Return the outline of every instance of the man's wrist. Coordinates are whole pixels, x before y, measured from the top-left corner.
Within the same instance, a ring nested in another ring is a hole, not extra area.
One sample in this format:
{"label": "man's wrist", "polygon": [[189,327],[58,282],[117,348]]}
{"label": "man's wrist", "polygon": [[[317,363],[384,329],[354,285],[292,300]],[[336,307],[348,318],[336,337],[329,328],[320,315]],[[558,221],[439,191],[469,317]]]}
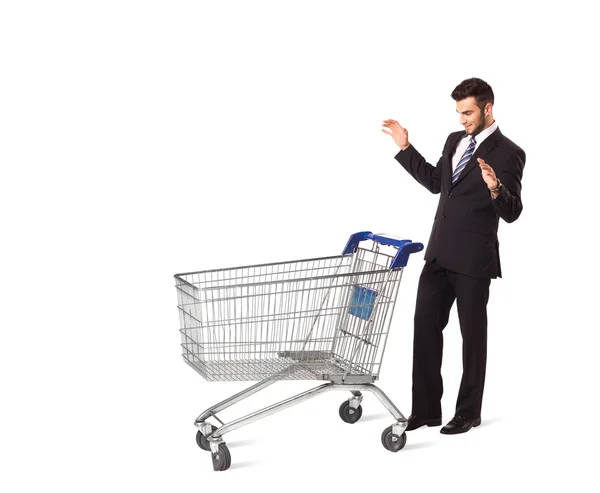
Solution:
{"label": "man's wrist", "polygon": [[490,192],[495,193],[495,192],[499,192],[502,186],[502,184],[499,179],[496,179],[496,183],[495,187],[491,188],[488,187],[490,191]]}

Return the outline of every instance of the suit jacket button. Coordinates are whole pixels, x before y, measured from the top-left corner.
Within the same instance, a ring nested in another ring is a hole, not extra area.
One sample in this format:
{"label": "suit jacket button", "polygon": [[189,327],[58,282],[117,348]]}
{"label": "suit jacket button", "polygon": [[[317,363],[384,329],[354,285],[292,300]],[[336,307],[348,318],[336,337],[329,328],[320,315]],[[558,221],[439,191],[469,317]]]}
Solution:
{"label": "suit jacket button", "polygon": [[449,193],[448,196],[448,198],[452,198],[452,193]]}
{"label": "suit jacket button", "polygon": [[442,215],[442,219],[443,217],[444,219],[447,217],[446,213],[443,213]]}

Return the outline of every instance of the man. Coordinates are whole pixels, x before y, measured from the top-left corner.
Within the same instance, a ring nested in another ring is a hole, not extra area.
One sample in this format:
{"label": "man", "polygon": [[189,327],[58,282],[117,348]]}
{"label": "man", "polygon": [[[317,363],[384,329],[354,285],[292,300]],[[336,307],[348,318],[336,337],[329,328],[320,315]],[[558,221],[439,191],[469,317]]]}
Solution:
{"label": "man", "polygon": [[414,325],[412,410],[407,429],[412,430],[424,425],[441,426],[441,399],[443,391],[441,372],[443,340],[442,332],[447,324],[451,307],[456,299],[463,344],[463,371],[454,418],[440,430],[445,434],[463,433],[480,424],[486,365],[487,337],[487,305],[491,278],[501,277],[497,232],[500,218],[509,223],[515,221],[522,212],[521,183],[526,153],[501,133],[492,113],[494,98],[492,88],[481,79],[473,78],[462,81],[452,92],[464,131],[450,133],[437,165],[433,166],[410,144],[407,130],[394,120],[384,120],[382,131],[391,136],[400,149],[395,158],[419,183],[440,198],[425,256],[426,263],[419,280]]}

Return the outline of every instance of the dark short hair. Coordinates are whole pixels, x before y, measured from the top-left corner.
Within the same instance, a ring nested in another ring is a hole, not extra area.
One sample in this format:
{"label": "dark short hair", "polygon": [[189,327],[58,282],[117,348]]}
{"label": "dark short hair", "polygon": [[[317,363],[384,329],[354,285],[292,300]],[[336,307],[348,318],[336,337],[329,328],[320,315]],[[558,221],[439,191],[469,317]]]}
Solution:
{"label": "dark short hair", "polygon": [[494,104],[494,94],[490,85],[481,79],[477,78],[470,78],[462,81],[452,92],[451,97],[456,101],[460,101],[469,97],[474,97],[479,108],[483,110],[488,103]]}

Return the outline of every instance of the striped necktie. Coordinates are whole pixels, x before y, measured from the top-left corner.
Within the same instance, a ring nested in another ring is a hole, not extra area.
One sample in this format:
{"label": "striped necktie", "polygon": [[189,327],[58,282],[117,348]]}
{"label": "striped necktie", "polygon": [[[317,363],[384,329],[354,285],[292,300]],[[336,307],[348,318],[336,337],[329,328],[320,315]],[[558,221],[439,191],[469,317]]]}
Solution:
{"label": "striped necktie", "polygon": [[472,135],[470,143],[468,147],[464,153],[454,172],[452,176],[452,183],[454,183],[458,178],[468,162],[472,156],[475,148],[476,143],[474,135],[473,137]]}

